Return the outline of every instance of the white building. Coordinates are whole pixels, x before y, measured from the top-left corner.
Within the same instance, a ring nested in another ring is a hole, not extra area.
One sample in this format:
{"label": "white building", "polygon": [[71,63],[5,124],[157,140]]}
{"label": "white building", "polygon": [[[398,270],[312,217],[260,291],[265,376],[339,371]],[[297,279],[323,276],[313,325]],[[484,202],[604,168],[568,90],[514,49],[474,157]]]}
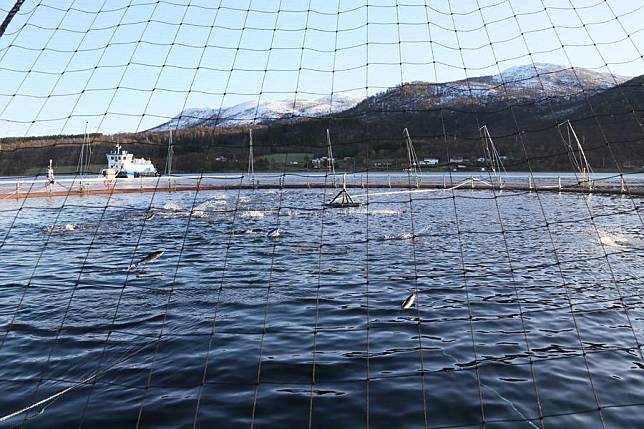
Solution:
{"label": "white building", "polygon": [[421,161],[419,161],[419,165],[422,166],[437,166],[439,163],[439,159],[435,158],[425,158]]}

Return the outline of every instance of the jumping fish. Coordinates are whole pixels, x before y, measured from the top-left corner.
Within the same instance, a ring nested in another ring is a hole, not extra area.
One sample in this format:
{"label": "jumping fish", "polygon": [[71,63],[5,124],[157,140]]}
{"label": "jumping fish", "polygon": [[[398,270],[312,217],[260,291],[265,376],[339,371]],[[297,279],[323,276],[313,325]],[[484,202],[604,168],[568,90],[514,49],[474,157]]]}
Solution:
{"label": "jumping fish", "polygon": [[615,234],[600,233],[599,239],[599,243],[604,246],[613,247],[625,247],[629,244],[627,239],[619,235]]}
{"label": "jumping fish", "polygon": [[160,258],[164,253],[164,251],[156,251],[147,255],[139,261],[129,266],[130,270],[131,269],[143,264],[147,263],[152,262]]}
{"label": "jumping fish", "polygon": [[280,229],[281,228],[275,228],[268,233],[267,236],[268,237],[272,239],[276,239],[280,237],[281,236]]}
{"label": "jumping fish", "polygon": [[402,304],[402,309],[405,310],[409,309],[415,306],[417,298],[417,294],[418,293],[414,292],[408,296],[404,301]]}

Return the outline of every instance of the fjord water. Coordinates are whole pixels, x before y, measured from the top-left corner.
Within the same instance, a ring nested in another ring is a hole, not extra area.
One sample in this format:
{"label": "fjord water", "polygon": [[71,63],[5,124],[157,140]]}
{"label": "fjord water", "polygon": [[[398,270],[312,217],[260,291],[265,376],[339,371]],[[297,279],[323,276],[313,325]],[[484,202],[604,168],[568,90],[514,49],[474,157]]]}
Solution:
{"label": "fjord water", "polygon": [[[353,428],[484,427],[488,428],[573,427],[638,428],[644,421],[644,363],[638,346],[644,339],[642,285],[644,246],[640,200],[620,197],[477,191],[435,192],[373,196],[367,206],[348,209],[322,209],[335,191],[280,190],[116,195],[109,197],[0,201],[0,418],[75,385],[68,393],[0,424],[33,428],[197,427],[208,428],[288,427]],[[128,271],[129,265],[160,249],[165,251],[160,259]],[[401,302],[417,289],[417,308],[402,311]],[[279,238],[267,236],[279,227]]]}

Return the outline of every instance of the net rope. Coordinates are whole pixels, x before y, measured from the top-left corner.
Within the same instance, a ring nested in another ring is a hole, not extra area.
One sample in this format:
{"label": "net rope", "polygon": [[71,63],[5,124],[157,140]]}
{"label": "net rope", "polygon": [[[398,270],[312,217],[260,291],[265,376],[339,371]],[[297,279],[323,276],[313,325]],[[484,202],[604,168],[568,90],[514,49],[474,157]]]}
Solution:
{"label": "net rope", "polygon": [[[0,111],[0,176],[0,192],[0,330],[0,353],[9,363],[0,372],[0,386],[16,395],[0,401],[0,419],[27,428],[51,412],[65,426],[91,427],[110,418],[137,427],[181,422],[194,428],[223,423],[222,414],[241,426],[290,425],[323,427],[333,420],[341,427],[382,427],[398,412],[401,426],[433,428],[484,427],[505,423],[542,428],[574,419],[602,428],[627,424],[614,413],[644,410],[633,395],[616,393],[642,382],[640,276],[643,180],[633,163],[644,165],[641,78],[623,78],[644,63],[644,5],[616,1],[474,0],[465,2],[414,0],[261,0],[208,2],[199,0],[104,0],[93,5],[78,1],[27,0],[17,11],[13,1],[0,2],[0,17],[9,23],[0,38]],[[128,190],[97,176],[101,149],[113,143],[130,145],[157,161],[173,154],[181,174],[131,180]],[[502,165],[517,174],[496,171],[486,153],[467,175],[457,171],[464,153],[481,153],[480,128],[487,126],[500,151],[512,154]],[[569,106],[571,127],[580,129],[584,155],[611,172],[587,177],[564,143],[562,107]],[[574,370],[585,399],[563,404],[548,382],[560,382],[548,365]],[[434,174],[416,173],[415,156],[406,164],[400,131],[407,128],[410,146],[437,157]],[[348,191],[360,206],[340,209],[327,205],[339,181],[334,169],[350,172]],[[490,332],[506,339],[506,328],[487,328],[507,320],[516,354],[490,352]],[[620,387],[608,384],[601,366],[613,364],[632,365]],[[59,157],[72,174],[51,181],[40,160]],[[451,405],[463,415],[451,415],[441,394],[453,380],[462,390]],[[22,347],[33,348],[34,370],[29,370],[15,357]],[[518,397],[503,374],[520,374],[527,383]],[[122,416],[101,413],[104,402],[126,401]],[[552,333],[550,347],[543,347],[550,317],[569,328]],[[629,232],[625,244],[606,238],[607,228]],[[156,276],[138,267],[142,257],[162,267]],[[581,227],[594,247],[573,249]],[[101,260],[129,259],[129,268],[101,266]],[[92,287],[106,303],[101,311],[88,301]],[[529,238],[539,244],[530,258],[519,243]],[[246,155],[268,173],[245,172]],[[123,221],[128,225],[127,240],[110,236]],[[568,168],[574,178],[558,173],[544,178],[543,169]],[[399,308],[408,291],[416,302],[412,311]],[[85,228],[66,220],[73,214],[91,219]],[[76,346],[92,358],[88,364],[75,358]],[[76,259],[64,261],[65,274],[55,268],[71,250]],[[142,315],[152,313],[151,321],[137,321],[136,299]],[[543,59],[564,64],[544,69]],[[512,65],[524,67],[516,76],[507,71]],[[349,413],[339,399],[345,396],[353,408]],[[517,86],[532,94],[514,97]],[[47,301],[47,318],[36,309]],[[562,209],[558,198],[576,204]],[[73,403],[74,416],[62,411]],[[602,325],[593,318],[613,317]],[[526,119],[537,111],[540,121]]]}

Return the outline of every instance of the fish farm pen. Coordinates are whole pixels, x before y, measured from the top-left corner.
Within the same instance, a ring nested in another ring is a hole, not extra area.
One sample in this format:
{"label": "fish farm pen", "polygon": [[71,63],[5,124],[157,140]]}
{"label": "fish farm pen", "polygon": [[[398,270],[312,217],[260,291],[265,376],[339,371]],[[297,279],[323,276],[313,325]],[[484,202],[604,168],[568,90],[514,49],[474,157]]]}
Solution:
{"label": "fish farm pen", "polygon": [[471,429],[558,428],[639,429],[644,427],[644,75],[644,1],[609,0],[0,0],[0,428],[206,428]]}
{"label": "fish farm pen", "polygon": [[[181,175],[132,179],[122,179],[106,180],[101,178],[79,177],[58,180],[51,185],[46,179],[20,180],[0,180],[0,199],[14,199],[104,195],[124,193],[145,193],[230,190],[239,189],[249,190],[302,189],[333,189],[341,187],[342,175],[329,176],[324,174],[286,173],[282,174],[260,173],[252,176],[242,175]],[[412,177],[402,173],[397,174],[365,173],[351,174],[345,185],[350,189],[379,189],[386,193],[385,189],[409,190],[404,192],[420,193],[442,190],[493,190],[497,191],[591,193],[615,195],[644,196],[644,174],[607,174],[596,178],[581,180],[573,174],[566,174],[562,177],[547,174],[494,176],[454,174],[419,174]],[[358,196],[365,198],[366,194]]]}

